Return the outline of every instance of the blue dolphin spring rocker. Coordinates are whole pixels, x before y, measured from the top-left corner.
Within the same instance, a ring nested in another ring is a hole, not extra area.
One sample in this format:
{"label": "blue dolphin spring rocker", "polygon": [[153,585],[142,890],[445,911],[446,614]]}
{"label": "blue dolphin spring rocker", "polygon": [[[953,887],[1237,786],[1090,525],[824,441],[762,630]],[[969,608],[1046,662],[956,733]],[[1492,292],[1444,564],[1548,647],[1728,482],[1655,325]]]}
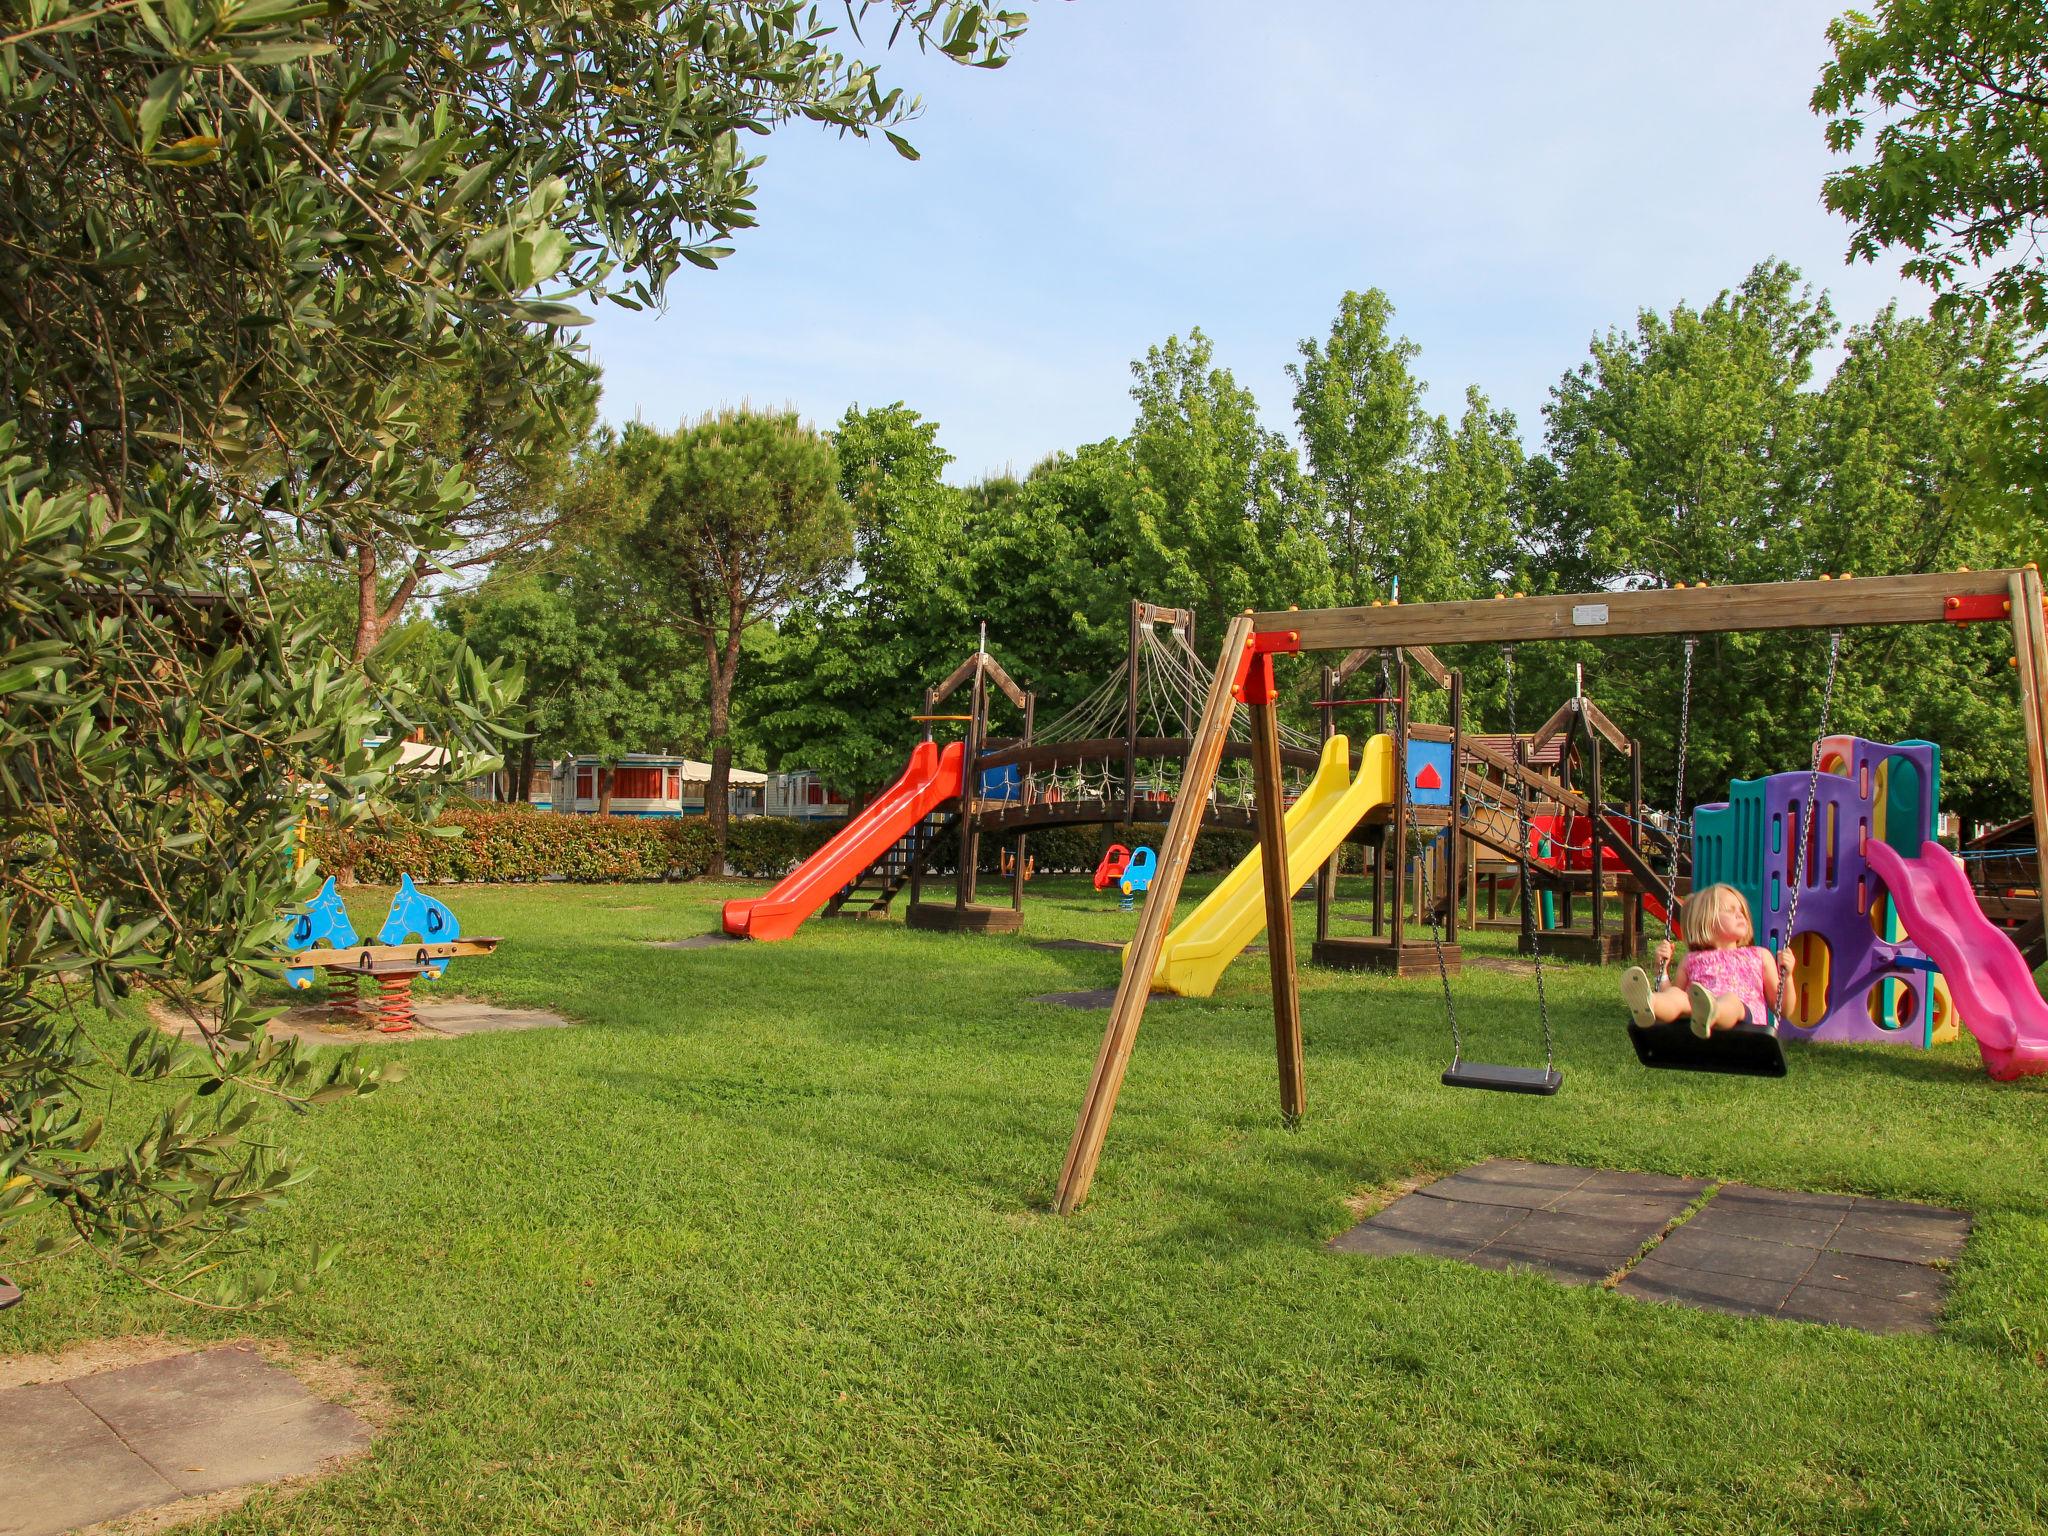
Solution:
{"label": "blue dolphin spring rocker", "polygon": [[416,1027],[411,988],[416,980],[440,979],[452,957],[490,954],[501,940],[494,937],[462,937],[456,915],[442,902],[418,889],[409,874],[403,875],[388,912],[373,941],[362,942],[331,876],[313,899],[293,920],[284,941],[286,982],[296,990],[310,990],[316,970],[329,976],[327,1007],[331,1013],[372,1017],[378,1030],[396,1034]]}

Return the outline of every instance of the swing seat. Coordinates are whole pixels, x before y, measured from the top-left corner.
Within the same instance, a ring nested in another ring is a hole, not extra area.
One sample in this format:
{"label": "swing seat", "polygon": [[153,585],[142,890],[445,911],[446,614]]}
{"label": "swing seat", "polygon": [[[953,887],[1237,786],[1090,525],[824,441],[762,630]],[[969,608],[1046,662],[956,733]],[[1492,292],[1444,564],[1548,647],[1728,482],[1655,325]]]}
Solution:
{"label": "swing seat", "polygon": [[1784,1078],[1788,1072],[1780,1040],[1772,1027],[1747,1022],[1726,1030],[1717,1030],[1704,1039],[1694,1035],[1686,1019],[1641,1028],[1631,1020],[1626,1028],[1639,1061],[1644,1067],[1763,1077]]}
{"label": "swing seat", "polygon": [[1444,1071],[1441,1079],[1442,1085],[1492,1091],[1550,1096],[1559,1092],[1563,1075],[1556,1069],[1479,1063],[1460,1060]]}

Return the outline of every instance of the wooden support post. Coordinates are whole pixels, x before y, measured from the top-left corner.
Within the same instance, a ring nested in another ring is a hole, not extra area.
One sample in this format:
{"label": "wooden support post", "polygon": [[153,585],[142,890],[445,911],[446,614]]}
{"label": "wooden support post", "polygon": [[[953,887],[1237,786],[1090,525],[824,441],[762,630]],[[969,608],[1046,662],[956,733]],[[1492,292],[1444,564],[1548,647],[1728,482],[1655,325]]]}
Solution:
{"label": "wooden support post", "polygon": [[1269,699],[1251,704],[1254,787],[1267,922],[1267,943],[1272,990],[1280,1102],[1283,1119],[1290,1127],[1298,1124],[1306,1109],[1302,1035],[1295,965],[1293,920],[1285,819],[1286,805],[1279,746],[1277,705]]}
{"label": "wooden support post", "polygon": [[[1027,838],[1024,832],[1018,831],[1013,844],[1012,897],[1013,910],[1021,911],[1026,880]],[[1035,692],[1026,694],[1024,709],[1024,728],[1023,745],[1032,746],[1035,726]],[[1017,770],[1019,803],[1028,804],[1029,800],[1024,788],[1025,772],[1020,766]]]}
{"label": "wooden support post", "polygon": [[1445,944],[1456,945],[1459,937],[1459,893],[1463,882],[1465,845],[1460,829],[1458,766],[1463,754],[1462,671],[1453,670],[1449,690],[1450,721],[1452,734],[1451,768],[1446,780],[1450,800],[1445,845],[1446,888],[1442,898],[1445,905]]}
{"label": "wooden support post", "polygon": [[[1331,856],[1319,870],[1317,876],[1315,942],[1319,944],[1329,938],[1329,922],[1343,846],[1341,840]],[[1334,669],[1324,666],[1320,674],[1321,699],[1326,705],[1336,697],[1336,675]],[[1321,739],[1326,745],[1335,733],[1334,723],[1335,710],[1326,707],[1321,710]]]}
{"label": "wooden support post", "polygon": [[1124,769],[1125,789],[1122,824],[1127,831],[1130,827],[1134,816],[1136,793],[1135,775],[1141,657],[1141,627],[1144,605],[1133,599],[1130,612],[1128,650]]}
{"label": "wooden support post", "polygon": [[1397,650],[1395,668],[1397,702],[1394,708],[1394,794],[1392,873],[1394,898],[1391,922],[1391,939],[1397,967],[1405,942],[1405,910],[1407,906],[1407,867],[1411,838],[1409,807],[1407,754],[1411,713],[1409,666],[1405,652]]}
{"label": "wooden support post", "polygon": [[985,668],[977,666],[974,674],[971,709],[964,752],[959,839],[959,867],[956,877],[956,909],[963,909],[973,903],[976,892],[979,836],[975,811],[979,786],[978,760],[983,750],[988,703]]}
{"label": "wooden support post", "polygon": [[[1630,820],[1629,837],[1638,850],[1645,846],[1642,835],[1645,822],[1642,745],[1641,740],[1631,740],[1629,751],[1630,777]],[[1645,893],[1638,882],[1628,904],[1626,938],[1628,959],[1635,960],[1642,954]],[[1651,862],[1646,854],[1644,863]]]}
{"label": "wooden support post", "polygon": [[[1527,783],[1518,783],[1515,792],[1520,798],[1517,808],[1517,834],[1520,844],[1518,851],[1520,865],[1518,881],[1521,901],[1521,934],[1523,953],[1531,953],[1536,943],[1535,931],[1539,920],[1533,873],[1533,845],[1535,838],[1523,809],[1526,805]],[[1516,739],[1510,743],[1518,769],[1525,766],[1526,750],[1524,740]]]}
{"label": "wooden support post", "polygon": [[1249,617],[1239,617],[1229,624],[1197,729],[1189,747],[1187,767],[1159,855],[1156,870],[1119,984],[1092,1076],[1060,1176],[1056,1207],[1060,1214],[1070,1214],[1087,1196],[1141,1022],[1162,943],[1171,923],[1227,735],[1234,703],[1232,691],[1237,660],[1252,633]]}
{"label": "wooden support post", "polygon": [[2038,887],[2044,902],[2048,904],[2048,635],[2044,635],[2043,588],[2038,571],[2030,567],[2011,574],[2009,585],[2016,660],[2022,710],[2031,806],[2033,814]]}
{"label": "wooden support post", "polygon": [[1591,865],[1591,930],[1595,964],[1606,964],[1605,933],[1605,832],[1601,740],[1587,720],[1584,709],[1576,711],[1575,729],[1584,743],[1587,754],[1589,814],[1589,854]]}

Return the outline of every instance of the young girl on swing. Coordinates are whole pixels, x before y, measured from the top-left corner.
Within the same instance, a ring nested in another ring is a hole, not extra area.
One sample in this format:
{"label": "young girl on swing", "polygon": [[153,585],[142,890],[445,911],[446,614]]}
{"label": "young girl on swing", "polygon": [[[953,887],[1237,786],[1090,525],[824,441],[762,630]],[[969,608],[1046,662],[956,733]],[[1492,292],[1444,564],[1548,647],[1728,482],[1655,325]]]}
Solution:
{"label": "young girl on swing", "polygon": [[1777,957],[1750,942],[1754,935],[1748,903],[1739,890],[1728,884],[1712,884],[1687,896],[1681,907],[1680,928],[1688,950],[1674,973],[1668,970],[1673,947],[1668,938],[1659,944],[1655,958],[1670,980],[1657,986],[1641,967],[1632,967],[1621,977],[1621,994],[1639,1028],[1688,1018],[1693,1035],[1706,1039],[1714,1029],[1728,1029],[1745,1022],[1765,1024],[1781,991],[1781,978],[1789,979],[1794,965],[1789,951]]}

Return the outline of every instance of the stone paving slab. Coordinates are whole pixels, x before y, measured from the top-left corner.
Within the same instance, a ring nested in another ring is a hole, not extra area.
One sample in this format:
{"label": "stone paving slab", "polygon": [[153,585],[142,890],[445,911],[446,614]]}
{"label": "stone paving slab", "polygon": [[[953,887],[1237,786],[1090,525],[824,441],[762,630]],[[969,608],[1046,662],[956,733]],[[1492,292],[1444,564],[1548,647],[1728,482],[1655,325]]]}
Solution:
{"label": "stone paving slab", "polygon": [[1445,1177],[1394,1202],[1329,1243],[1332,1251],[1380,1256],[1423,1255],[1460,1260],[1483,1268],[1533,1270],[1567,1284],[1608,1284],[1624,1295],[1700,1309],[1851,1327],[1873,1332],[1933,1332],[1938,1324],[1950,1262],[1959,1255],[1971,1230],[1969,1213],[1896,1201],[1723,1185],[1702,1203],[1708,1184],[1669,1176],[1495,1159]]}
{"label": "stone paving slab", "polygon": [[74,1378],[0,1390],[0,1536],[50,1536],[188,1496],[311,1473],[332,1458],[359,1450],[369,1442],[370,1429],[355,1413],[312,1395],[297,1379],[243,1347],[228,1346]]}

